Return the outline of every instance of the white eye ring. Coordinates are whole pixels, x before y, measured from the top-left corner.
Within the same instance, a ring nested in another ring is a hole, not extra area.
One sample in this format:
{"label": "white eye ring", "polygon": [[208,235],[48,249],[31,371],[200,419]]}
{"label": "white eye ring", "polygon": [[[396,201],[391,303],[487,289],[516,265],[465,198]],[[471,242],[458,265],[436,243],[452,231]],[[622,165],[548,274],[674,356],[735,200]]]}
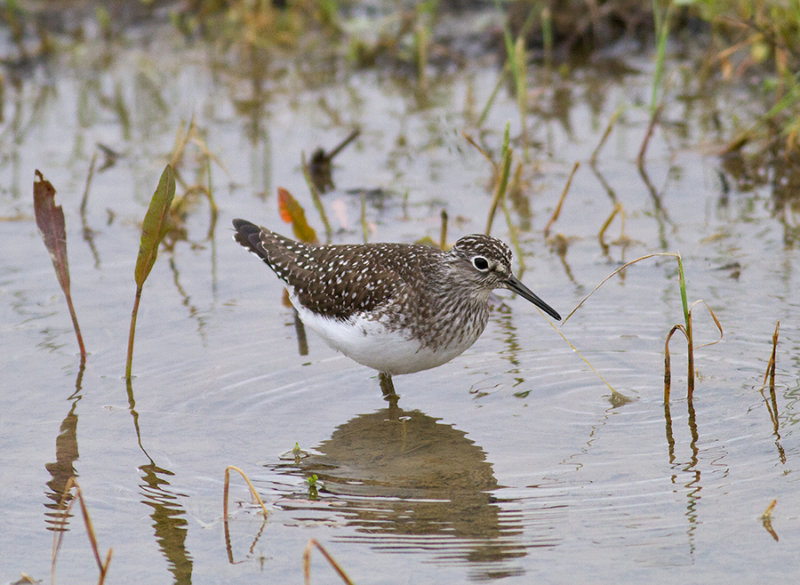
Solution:
{"label": "white eye ring", "polygon": [[485,257],[481,256],[476,256],[472,258],[473,266],[478,270],[482,272],[488,271],[489,265],[488,261]]}

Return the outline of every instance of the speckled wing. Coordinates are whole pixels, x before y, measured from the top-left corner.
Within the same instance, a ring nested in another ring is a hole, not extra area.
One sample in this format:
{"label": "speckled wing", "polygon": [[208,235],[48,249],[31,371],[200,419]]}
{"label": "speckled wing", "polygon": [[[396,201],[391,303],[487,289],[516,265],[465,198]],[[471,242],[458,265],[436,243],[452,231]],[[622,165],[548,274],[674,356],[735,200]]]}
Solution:
{"label": "speckled wing", "polygon": [[[418,290],[408,283],[410,274],[425,264],[426,247],[401,244],[340,245],[314,246],[295,241],[243,220],[234,220],[236,241],[260,257],[288,286],[295,300],[318,315],[343,320],[350,318],[353,314],[370,312],[394,302],[402,304],[413,299]],[[431,248],[433,255],[437,251]]]}

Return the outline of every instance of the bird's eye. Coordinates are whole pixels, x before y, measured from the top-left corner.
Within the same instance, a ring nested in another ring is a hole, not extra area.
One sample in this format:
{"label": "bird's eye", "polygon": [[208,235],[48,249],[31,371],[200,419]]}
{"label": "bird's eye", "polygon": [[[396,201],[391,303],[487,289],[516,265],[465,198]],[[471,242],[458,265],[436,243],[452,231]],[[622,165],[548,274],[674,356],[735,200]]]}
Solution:
{"label": "bird's eye", "polygon": [[472,260],[474,267],[480,271],[487,271],[489,267],[488,261],[484,257],[480,256],[475,256]]}

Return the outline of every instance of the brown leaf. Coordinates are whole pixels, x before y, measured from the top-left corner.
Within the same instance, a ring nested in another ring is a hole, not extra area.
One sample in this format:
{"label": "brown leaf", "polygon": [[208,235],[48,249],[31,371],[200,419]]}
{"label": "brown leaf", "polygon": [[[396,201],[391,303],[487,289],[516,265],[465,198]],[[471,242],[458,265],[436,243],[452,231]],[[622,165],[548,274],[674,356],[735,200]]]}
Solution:
{"label": "brown leaf", "polygon": [[60,285],[64,293],[79,346],[81,355],[85,357],[86,351],[70,294],[70,279],[66,243],[66,235],[64,214],[61,206],[56,206],[54,200],[56,191],[50,182],[45,179],[40,171],[36,169],[33,187],[34,211],[36,221],[46,247],[50,255]]}
{"label": "brown leaf", "polygon": [[39,170],[35,170],[34,191],[34,209],[37,225],[42,235],[43,240],[52,260],[60,284],[65,293],[69,292],[70,282],[66,245],[65,221],[62,207],[55,205],[54,199],[56,191],[50,182],[45,179]]}

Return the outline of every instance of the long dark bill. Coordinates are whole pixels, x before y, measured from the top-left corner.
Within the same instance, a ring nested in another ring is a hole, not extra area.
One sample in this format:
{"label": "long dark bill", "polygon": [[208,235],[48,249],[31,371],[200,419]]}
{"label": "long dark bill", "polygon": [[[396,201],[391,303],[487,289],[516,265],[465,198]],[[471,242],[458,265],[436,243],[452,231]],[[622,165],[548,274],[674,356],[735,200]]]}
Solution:
{"label": "long dark bill", "polygon": [[550,316],[557,320],[561,320],[561,316],[557,312],[534,293],[513,275],[510,275],[506,282],[507,287],[546,312]]}

